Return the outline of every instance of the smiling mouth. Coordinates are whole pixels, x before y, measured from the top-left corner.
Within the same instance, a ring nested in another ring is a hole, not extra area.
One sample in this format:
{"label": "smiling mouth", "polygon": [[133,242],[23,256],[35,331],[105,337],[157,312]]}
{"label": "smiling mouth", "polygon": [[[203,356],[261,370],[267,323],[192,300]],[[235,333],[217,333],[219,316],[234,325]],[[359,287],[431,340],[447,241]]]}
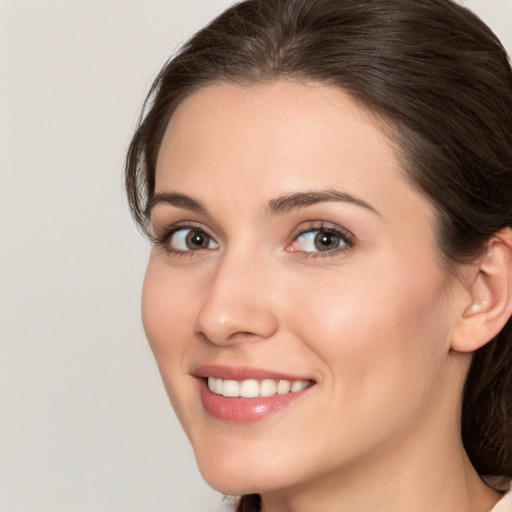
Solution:
{"label": "smiling mouth", "polygon": [[211,377],[206,378],[207,385],[210,391],[217,395],[229,398],[244,398],[271,397],[275,395],[286,395],[292,393],[297,393],[314,384],[312,380],[262,379],[263,380],[249,379],[241,381]]}

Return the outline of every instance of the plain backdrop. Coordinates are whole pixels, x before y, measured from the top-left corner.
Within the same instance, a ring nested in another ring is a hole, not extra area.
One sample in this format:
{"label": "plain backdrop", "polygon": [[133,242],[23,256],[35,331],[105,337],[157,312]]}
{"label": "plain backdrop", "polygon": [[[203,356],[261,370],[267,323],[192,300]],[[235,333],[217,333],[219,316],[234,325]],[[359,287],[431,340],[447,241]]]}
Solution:
{"label": "plain backdrop", "polygon": [[[141,327],[139,295],[149,248],[131,223],[122,187],[122,160],[142,102],[155,74],[175,47],[231,2],[227,0],[0,0],[0,512],[217,512],[223,510],[222,496],[209,489],[198,474],[190,447],[170,407]],[[482,15],[512,52],[512,0],[468,0],[463,3]]]}

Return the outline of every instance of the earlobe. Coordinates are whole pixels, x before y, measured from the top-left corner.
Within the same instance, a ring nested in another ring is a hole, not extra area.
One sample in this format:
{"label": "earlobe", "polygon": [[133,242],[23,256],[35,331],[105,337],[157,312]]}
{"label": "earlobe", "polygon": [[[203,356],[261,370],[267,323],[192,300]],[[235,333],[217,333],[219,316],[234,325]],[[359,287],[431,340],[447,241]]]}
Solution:
{"label": "earlobe", "polygon": [[452,335],[451,348],[458,352],[473,352],[493,339],[500,331],[511,316],[512,308],[512,230],[508,228],[499,233],[491,239],[485,256],[479,261],[468,289],[470,297],[469,303],[465,308]]}

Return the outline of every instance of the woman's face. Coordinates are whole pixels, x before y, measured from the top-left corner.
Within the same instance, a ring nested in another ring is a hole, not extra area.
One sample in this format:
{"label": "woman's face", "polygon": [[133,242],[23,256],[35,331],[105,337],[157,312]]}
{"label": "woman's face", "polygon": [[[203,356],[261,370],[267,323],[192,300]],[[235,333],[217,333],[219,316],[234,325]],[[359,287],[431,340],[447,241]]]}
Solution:
{"label": "woman's face", "polygon": [[426,199],[405,180],[391,144],[373,119],[340,90],[321,85],[278,81],[258,86],[210,85],[193,94],[180,105],[170,121],[159,154],[151,219],[158,243],[152,251],[143,291],[143,321],[171,402],[192,444],[203,476],[214,487],[226,493],[269,492],[370,468],[387,456],[424,450],[415,440],[443,434],[455,415],[461,378],[450,370],[450,335],[461,306],[451,281],[439,265],[433,235],[433,214]]}

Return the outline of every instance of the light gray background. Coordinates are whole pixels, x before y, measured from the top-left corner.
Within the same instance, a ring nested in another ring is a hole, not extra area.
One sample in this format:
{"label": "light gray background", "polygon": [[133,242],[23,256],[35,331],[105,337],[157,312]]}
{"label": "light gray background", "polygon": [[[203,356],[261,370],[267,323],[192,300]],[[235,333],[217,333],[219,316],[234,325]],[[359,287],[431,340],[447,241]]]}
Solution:
{"label": "light gray background", "polygon": [[[228,0],[102,0],[0,0],[0,512],[216,512],[222,510],[221,497],[202,482],[186,439],[169,406],[140,323],[139,294],[149,247],[131,223],[122,189],[122,166],[124,153],[141,104],[153,77],[175,46],[232,1]],[[512,52],[512,0],[470,0],[464,1],[488,22]]]}

